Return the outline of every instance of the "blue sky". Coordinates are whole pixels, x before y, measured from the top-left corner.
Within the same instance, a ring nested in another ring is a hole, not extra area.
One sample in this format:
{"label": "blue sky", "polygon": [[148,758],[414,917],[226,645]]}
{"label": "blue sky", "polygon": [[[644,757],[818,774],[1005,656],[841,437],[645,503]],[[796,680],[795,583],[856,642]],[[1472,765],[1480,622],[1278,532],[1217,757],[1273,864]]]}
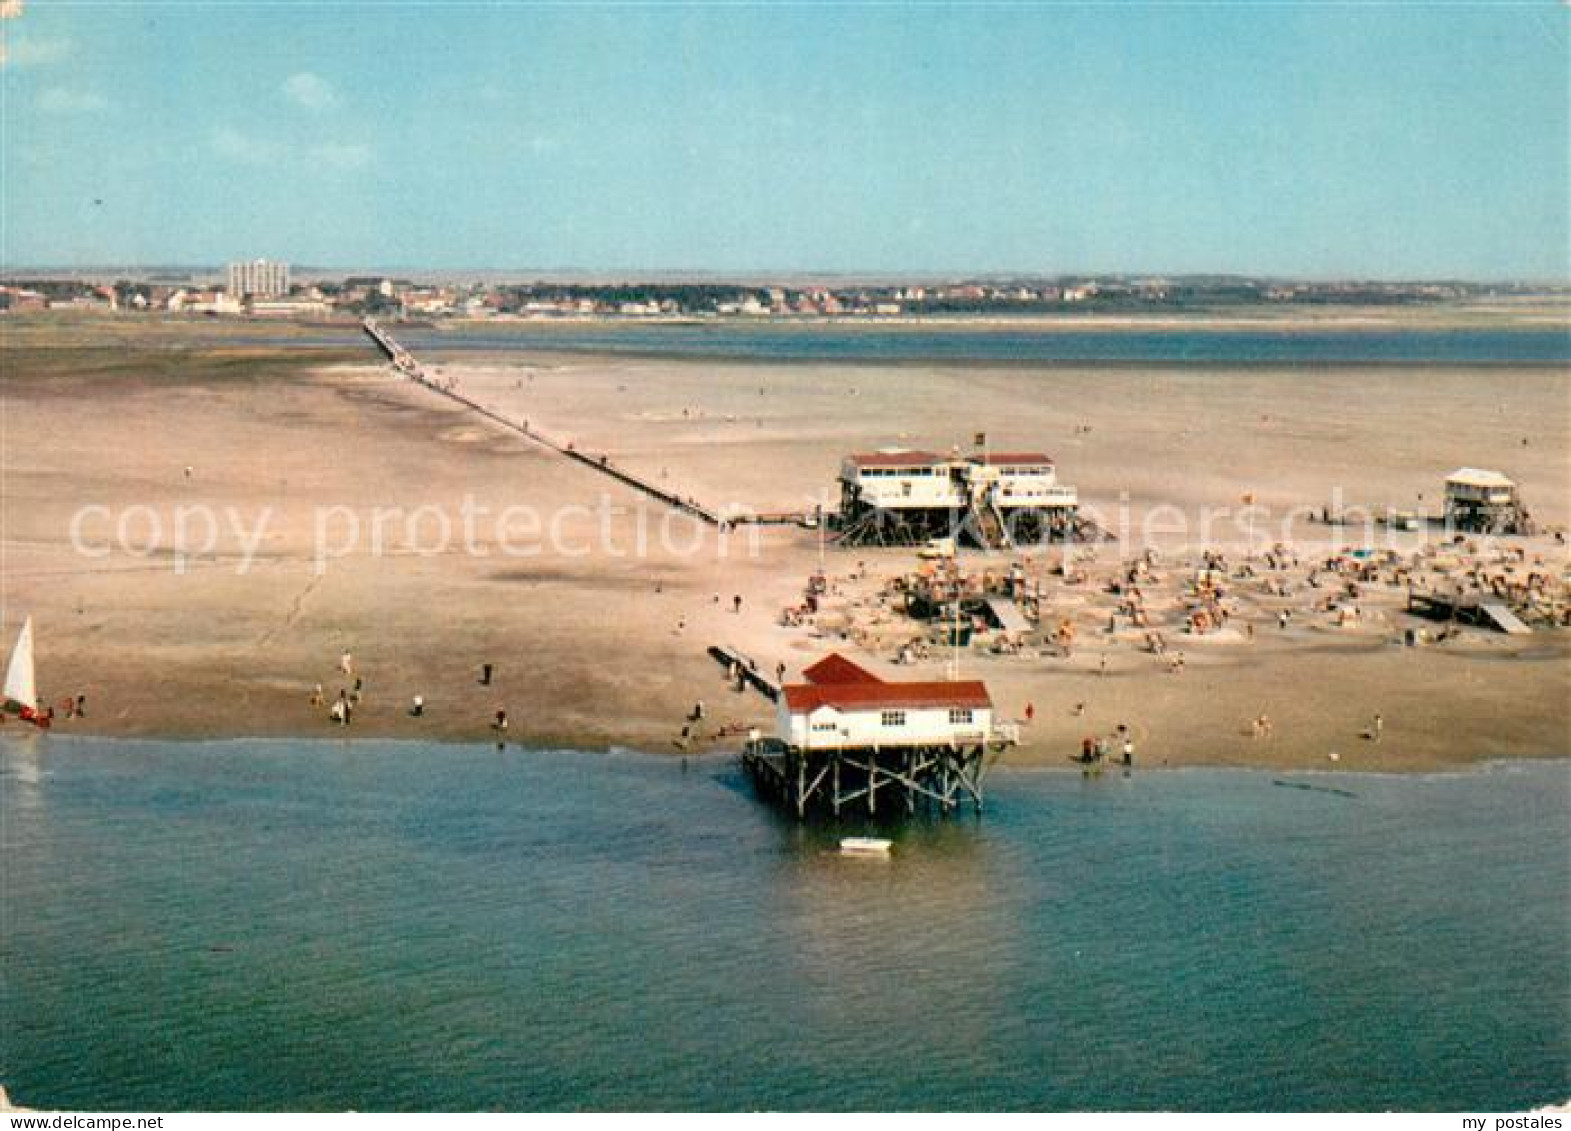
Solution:
{"label": "blue sky", "polygon": [[1568,275],[1568,6],[1555,0],[1517,4],[749,4],[127,3],[30,2],[4,26],[4,257],[7,265],[208,262],[263,255],[329,267],[752,272],[1238,272],[1263,274],[1565,279]]}

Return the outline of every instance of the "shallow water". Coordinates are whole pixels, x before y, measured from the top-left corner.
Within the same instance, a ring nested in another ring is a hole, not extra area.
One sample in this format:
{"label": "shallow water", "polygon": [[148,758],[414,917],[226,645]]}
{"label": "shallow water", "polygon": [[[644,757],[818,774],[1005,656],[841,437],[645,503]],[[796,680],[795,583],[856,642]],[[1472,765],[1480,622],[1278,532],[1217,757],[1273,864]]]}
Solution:
{"label": "shallow water", "polygon": [[[1269,329],[1195,326],[1161,329],[1004,326],[981,324],[904,325],[743,322],[679,323],[538,321],[499,325],[390,326],[402,344],[423,358],[435,353],[579,353],[771,362],[867,363],[960,362],[1050,365],[1309,366],[1376,365],[1441,366],[1563,366],[1571,363],[1571,331],[1564,326],[1499,328],[1351,327]],[[341,346],[367,343],[358,329],[346,326],[327,333],[315,328],[287,339],[294,346]],[[230,344],[280,345],[278,338],[240,336]]]}
{"label": "shallow water", "polygon": [[504,329],[466,328],[457,332],[433,332],[412,328],[398,334],[401,342],[419,355],[432,351],[551,351],[740,359],[775,362],[901,362],[924,361],[1023,362],[1044,364],[1363,365],[1560,365],[1571,363],[1571,333],[1564,328],[1462,329],[1409,328],[1245,329],[1193,327],[1162,330],[980,327],[961,324],[935,327],[856,325],[687,324],[565,325],[542,323]]}
{"label": "shallow water", "polygon": [[1076,773],[1001,771],[993,776],[987,815],[898,826],[891,860],[845,859],[831,851],[841,830],[798,828],[759,804],[730,760],[679,763],[649,756],[390,743],[116,742],[50,737],[0,743],[0,1078],[24,1104],[95,1109],[873,1108],[1499,1109],[1565,1099],[1571,1092],[1571,770],[1565,762],[1513,763],[1439,776],[1299,775],[1294,780],[1354,794],[1277,787],[1267,772],[1183,771],[1084,779]]}

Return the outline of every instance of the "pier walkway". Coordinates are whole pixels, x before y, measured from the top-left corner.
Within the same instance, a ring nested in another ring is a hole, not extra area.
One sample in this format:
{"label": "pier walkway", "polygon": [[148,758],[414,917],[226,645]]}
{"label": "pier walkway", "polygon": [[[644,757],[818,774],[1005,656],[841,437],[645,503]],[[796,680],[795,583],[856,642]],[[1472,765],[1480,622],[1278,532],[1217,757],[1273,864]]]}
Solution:
{"label": "pier walkway", "polygon": [[802,516],[760,515],[745,513],[726,515],[691,498],[682,497],[655,484],[634,472],[614,465],[606,455],[591,456],[575,449],[571,442],[563,443],[530,426],[527,421],[511,419],[459,392],[451,382],[444,383],[428,374],[415,358],[374,319],[366,317],[361,324],[365,332],[404,376],[550,451],[609,477],[667,506],[718,527],[748,523],[774,523],[800,520]]}
{"label": "pier walkway", "polygon": [[745,685],[753,688],[771,702],[778,702],[781,692],[779,685],[758,669],[757,662],[731,646],[718,644],[708,648],[708,654],[728,670],[737,672]]}

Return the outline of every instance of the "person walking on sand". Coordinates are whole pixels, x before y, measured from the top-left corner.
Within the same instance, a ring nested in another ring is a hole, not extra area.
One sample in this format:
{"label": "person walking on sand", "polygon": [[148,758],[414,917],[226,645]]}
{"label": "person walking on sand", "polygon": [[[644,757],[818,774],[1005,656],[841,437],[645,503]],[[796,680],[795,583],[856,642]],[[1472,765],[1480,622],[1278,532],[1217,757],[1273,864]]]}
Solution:
{"label": "person walking on sand", "polygon": [[423,717],[424,705],[423,696],[417,694],[413,697],[410,712],[411,717]]}
{"label": "person walking on sand", "polygon": [[347,675],[353,674],[353,659],[350,651],[346,650],[340,656],[339,668],[342,674]]}
{"label": "person walking on sand", "polygon": [[498,709],[494,716],[493,729],[500,734],[505,733],[508,728],[508,719],[506,709]]}
{"label": "person walking on sand", "polygon": [[1033,722],[1035,713],[1034,703],[1028,702],[1025,707],[1024,712],[1025,723],[1029,724]]}
{"label": "person walking on sand", "polygon": [[743,599],[741,595],[738,594],[733,596],[733,613],[739,615],[742,607]]}
{"label": "person walking on sand", "polygon": [[1383,716],[1377,713],[1374,717],[1371,732],[1372,741],[1379,742],[1382,736],[1384,725]]}
{"label": "person walking on sand", "polygon": [[1131,738],[1126,737],[1122,746],[1123,762],[1124,767],[1131,767],[1133,762],[1134,750],[1134,744]]}
{"label": "person walking on sand", "polygon": [[310,705],[314,707],[321,707],[324,703],[324,693],[321,683],[316,683],[310,699]]}
{"label": "person walking on sand", "polygon": [[491,686],[494,666],[492,662],[484,662],[482,666],[480,682],[481,686]]}

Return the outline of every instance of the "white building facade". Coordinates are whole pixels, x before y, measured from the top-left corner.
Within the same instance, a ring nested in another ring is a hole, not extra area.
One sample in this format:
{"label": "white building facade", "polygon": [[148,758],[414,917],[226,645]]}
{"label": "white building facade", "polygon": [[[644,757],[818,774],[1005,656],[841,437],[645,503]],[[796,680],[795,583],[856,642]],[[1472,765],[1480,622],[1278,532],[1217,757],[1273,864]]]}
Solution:
{"label": "white building facade", "polygon": [[228,264],[228,294],[235,298],[253,297],[260,298],[275,298],[289,295],[290,288],[290,269],[287,263],[262,259],[250,260]]}
{"label": "white building facade", "polygon": [[992,730],[993,708],[986,686],[980,681],[887,682],[836,655],[825,665],[816,665],[804,674],[808,682],[783,686],[777,705],[778,736],[787,746],[802,751],[980,745],[987,740]]}

